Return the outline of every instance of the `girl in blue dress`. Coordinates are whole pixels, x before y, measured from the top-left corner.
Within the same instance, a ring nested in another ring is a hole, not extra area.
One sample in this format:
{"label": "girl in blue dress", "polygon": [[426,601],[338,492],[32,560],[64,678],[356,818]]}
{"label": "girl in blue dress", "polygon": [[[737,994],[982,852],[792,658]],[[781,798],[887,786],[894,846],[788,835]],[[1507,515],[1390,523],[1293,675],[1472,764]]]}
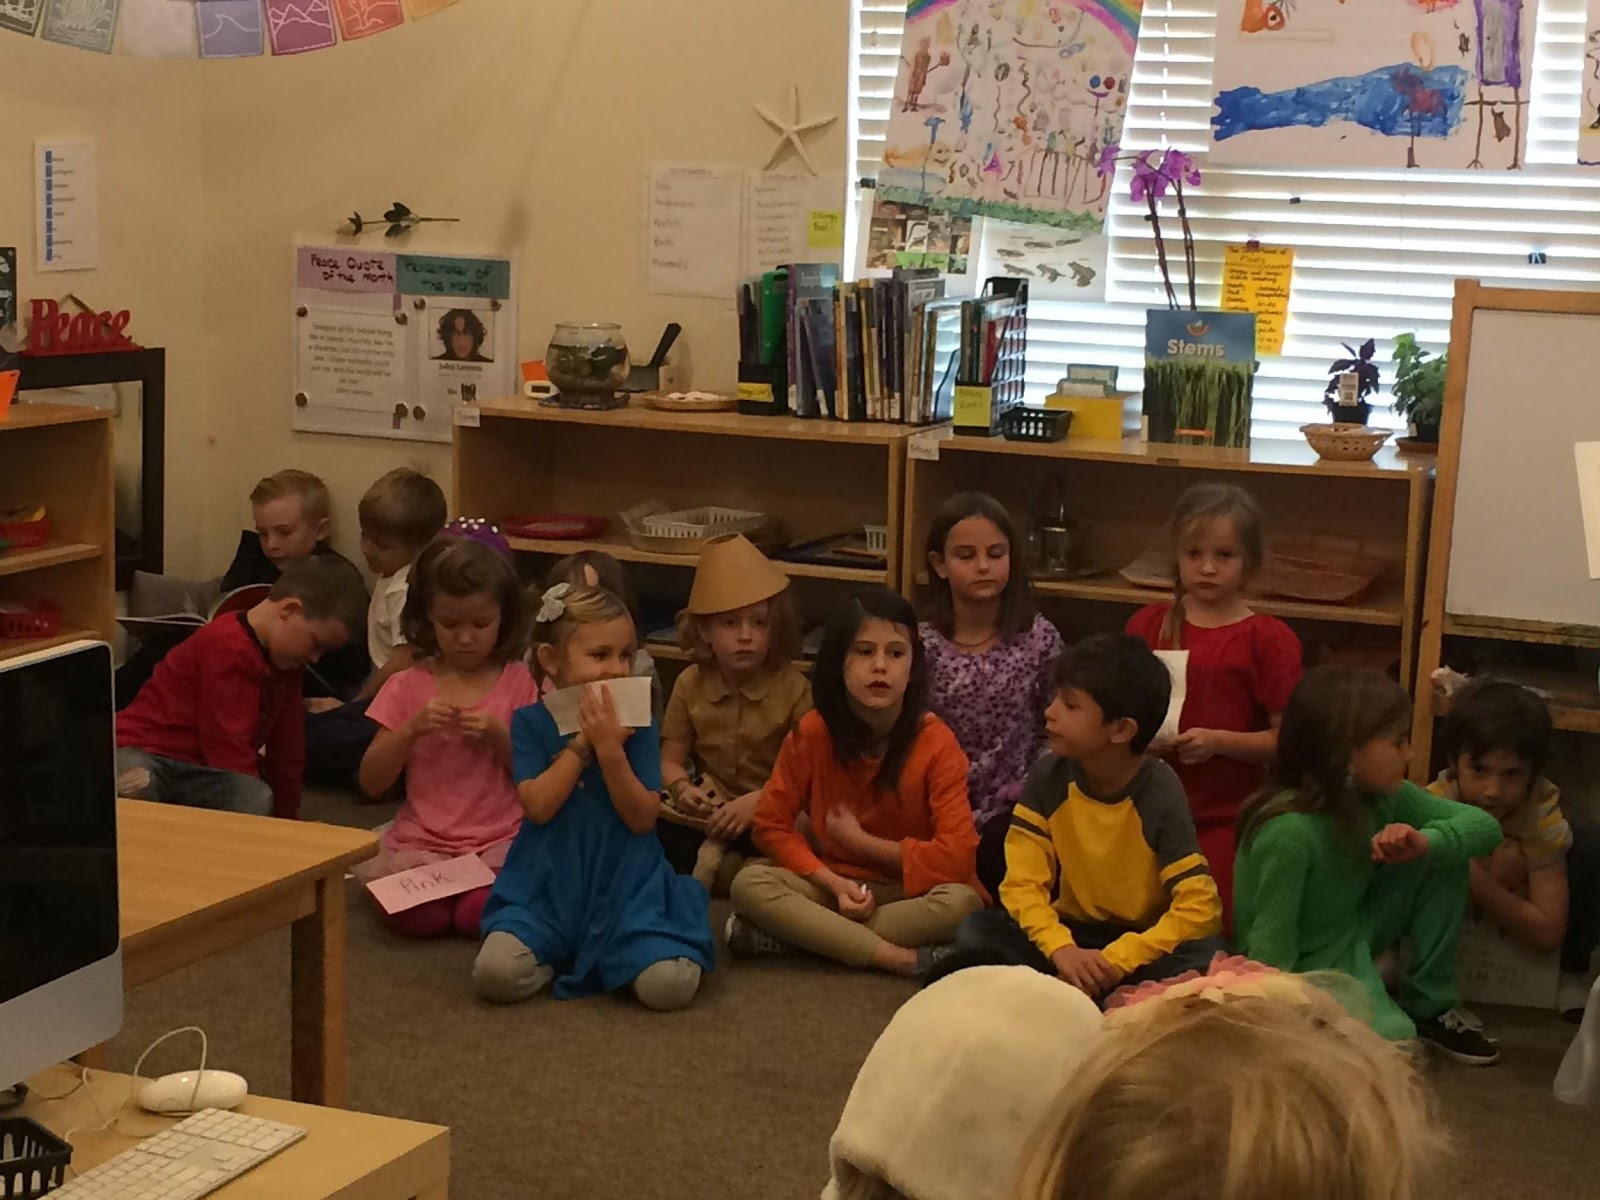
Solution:
{"label": "girl in blue dress", "polygon": [[[643,1005],[660,1012],[686,1008],[715,959],[706,890],[692,878],[672,872],[655,832],[661,786],[659,733],[655,724],[633,731],[620,722],[608,690],[587,687],[579,707],[580,733],[564,738],[544,702],[516,710],[512,720],[513,772],[525,818],[484,909],[481,926],[486,935],[472,971],[476,990],[486,1000],[506,1003],[526,1000],[554,981],[554,996],[560,1000],[630,987]],[[542,597],[534,634],[539,666],[561,689],[631,676],[637,646],[634,625],[622,600],[599,588],[558,584]]]}

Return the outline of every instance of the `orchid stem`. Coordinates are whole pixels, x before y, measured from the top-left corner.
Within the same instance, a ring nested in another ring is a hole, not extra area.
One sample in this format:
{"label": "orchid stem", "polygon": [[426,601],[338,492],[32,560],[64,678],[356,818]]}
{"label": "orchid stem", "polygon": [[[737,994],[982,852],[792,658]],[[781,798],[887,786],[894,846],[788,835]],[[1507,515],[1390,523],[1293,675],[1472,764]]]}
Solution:
{"label": "orchid stem", "polygon": [[1170,307],[1174,309],[1179,308],[1176,294],[1170,278],[1170,268],[1159,221],[1159,216],[1156,200],[1152,192],[1148,199],[1151,223],[1160,271]]}

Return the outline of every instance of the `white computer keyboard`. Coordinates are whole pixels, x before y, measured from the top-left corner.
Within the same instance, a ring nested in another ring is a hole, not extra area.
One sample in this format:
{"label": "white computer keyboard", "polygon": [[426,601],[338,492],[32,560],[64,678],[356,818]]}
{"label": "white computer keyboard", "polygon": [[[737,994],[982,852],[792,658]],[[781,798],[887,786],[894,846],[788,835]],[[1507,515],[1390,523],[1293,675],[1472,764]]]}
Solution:
{"label": "white computer keyboard", "polygon": [[278,1122],[210,1108],[197,1113],[68,1181],[51,1196],[60,1200],[197,1200],[221,1187],[304,1137],[306,1130]]}

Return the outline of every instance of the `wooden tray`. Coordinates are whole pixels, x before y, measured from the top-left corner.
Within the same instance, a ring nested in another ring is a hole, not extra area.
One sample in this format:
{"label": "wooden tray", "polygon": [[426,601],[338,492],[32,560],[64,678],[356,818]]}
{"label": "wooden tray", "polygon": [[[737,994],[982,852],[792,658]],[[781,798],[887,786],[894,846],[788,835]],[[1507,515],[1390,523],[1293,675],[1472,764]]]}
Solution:
{"label": "wooden tray", "polygon": [[1351,604],[1359,600],[1391,566],[1389,560],[1363,552],[1359,540],[1331,534],[1318,534],[1307,540],[1278,543],[1269,548],[1266,561],[1252,591],[1303,601],[1336,604]]}
{"label": "wooden tray", "polygon": [[640,393],[638,398],[648,407],[657,411],[688,413],[707,413],[735,411],[738,403],[737,397],[723,394],[712,394],[707,398],[689,398],[656,391]]}
{"label": "wooden tray", "polygon": [[[1263,568],[1247,589],[1248,594],[1267,595],[1318,603],[1355,604],[1391,566],[1389,560],[1362,552],[1359,540],[1331,534],[1317,534],[1308,539],[1280,542],[1269,547]],[[1158,548],[1148,550],[1119,571],[1120,576],[1134,586],[1171,591],[1174,584],[1171,561],[1165,551]]]}

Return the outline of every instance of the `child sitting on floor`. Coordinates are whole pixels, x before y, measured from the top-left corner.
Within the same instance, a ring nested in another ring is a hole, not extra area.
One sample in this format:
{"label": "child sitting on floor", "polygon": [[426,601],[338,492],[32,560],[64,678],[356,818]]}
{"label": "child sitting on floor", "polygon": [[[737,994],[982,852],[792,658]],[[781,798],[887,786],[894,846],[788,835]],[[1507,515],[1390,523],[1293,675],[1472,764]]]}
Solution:
{"label": "child sitting on floor", "polygon": [[[758,854],[748,835],[758,801],[785,739],[811,706],[811,683],[794,661],[800,650],[801,628],[788,593],[789,577],[740,534],[710,542],[700,556],[687,608],[678,621],[682,644],[695,661],[676,680],[662,729],[662,776],[668,790],[659,835],[674,870],[693,875],[711,892],[718,877],[729,882],[746,860]],[[696,780],[701,779],[726,802],[715,808]]]}
{"label": "child sitting on floor", "polygon": [[[344,565],[364,590],[358,570],[328,544],[330,501],[327,487],[319,477],[290,468],[259,480],[250,496],[255,528],[243,531],[238,552],[223,578],[198,584],[136,571],[128,599],[129,616],[154,617],[181,611],[208,614],[223,595],[241,588],[273,585],[288,564],[314,555],[327,557]],[[116,703],[119,710],[130,704],[163,657],[193,630],[186,626],[148,628],[115,676]],[[364,645],[352,644],[328,655],[306,679],[306,693],[311,696],[348,698],[360,687],[369,667]]]}
{"label": "child sitting on floor", "polygon": [[884,587],[857,593],[827,622],[814,673],[815,711],[805,716],[781,749],[775,769],[756,809],[755,842],[773,861],[747,865],[730,889],[736,910],[727,927],[727,945],[734,954],[780,953],[795,946],[860,969],[869,966],[904,976],[925,974],[932,966],[935,945],[949,940],[962,920],[982,906],[975,873],[977,837],[966,795],[968,762],[947,725],[926,712],[926,667],[911,605]]}
{"label": "child sitting on floor", "polygon": [[620,598],[597,588],[560,584],[541,597],[534,637],[539,666],[559,689],[585,686],[578,708],[579,734],[563,737],[546,702],[518,709],[512,721],[514,772],[524,819],[482,916],[485,937],[472,973],[479,996],[498,1003],[526,1000],[553,982],[555,998],[564,999],[630,987],[643,1005],[661,1012],[687,1007],[715,959],[706,892],[695,880],[673,873],[654,834],[661,784],[658,727],[631,729],[621,724],[610,692],[598,684],[630,676],[637,647],[633,622]]}
{"label": "child sitting on floor", "polygon": [[[1499,1060],[1497,1045],[1458,1010],[1456,953],[1469,892],[1469,861],[1491,853],[1502,839],[1498,821],[1477,808],[1430,794],[1407,779],[1412,702],[1403,688],[1379,673],[1326,665],[1309,673],[1291,697],[1278,738],[1278,756],[1267,785],[1241,812],[1237,869],[1237,940],[1248,957],[1290,972],[1339,971],[1354,977],[1367,991],[1376,1032],[1395,1040],[1421,1037],[1460,1061],[1486,1066]],[[1410,939],[1409,973],[1392,1000],[1374,960],[1404,938]]]}
{"label": "child sitting on floor", "polygon": [[1310,981],[1273,980],[1258,993],[1163,996],[1108,1014],[1095,1046],[1075,1070],[1037,1130],[1014,1189],[999,1194],[1015,1200],[1289,1200],[1420,1200],[1437,1194],[1449,1146],[1415,1064],[1402,1049],[1384,1042]]}
{"label": "child sitting on floor", "polygon": [[[603,551],[583,550],[561,559],[550,567],[539,593],[564,583],[572,587],[594,587],[609,592],[623,601],[636,630],[640,629],[641,614],[638,596],[630,575],[617,559]],[[658,669],[649,651],[641,645],[636,651],[630,674],[651,679],[652,710],[658,723],[663,719],[665,695]],[[542,691],[553,690],[553,682],[547,677],[541,680]],[[533,663],[537,675],[539,664]]]}
{"label": "child sitting on floor", "polygon": [[412,666],[412,655],[401,628],[411,568],[423,550],[446,524],[446,500],[437,483],[411,468],[397,468],[385,474],[369,488],[358,505],[362,554],[375,579],[367,620],[367,648],[373,671],[354,699],[344,704],[334,698],[307,701],[307,777],[315,781],[346,787],[355,781],[363,756],[380,726],[368,716],[368,705],[389,678]]}
{"label": "child sitting on floor", "polygon": [[1090,637],[1059,658],[1052,677],[1057,692],[1045,717],[1051,752],[1033,769],[1014,812],[1006,843],[1007,870],[1000,892],[1003,909],[972,915],[961,928],[955,951],[935,970],[939,975],[983,962],[1025,965],[1057,976],[1099,1000],[1118,987],[1204,969],[1220,949],[1221,907],[1216,887],[1199,846],[1182,788],[1170,767],[1145,753],[1167,713],[1171,683],[1167,669],[1141,641],[1125,634]]}
{"label": "child sitting on floor", "polygon": [[1558,1008],[1570,1021],[1581,1018],[1591,987],[1590,962],[1600,938],[1600,827],[1584,822],[1567,822],[1556,787],[1541,773],[1550,752],[1552,721],[1546,704],[1532,692],[1509,682],[1486,680],[1469,684],[1453,696],[1443,735],[1446,768],[1430,791],[1484,809],[1499,821],[1504,840],[1491,855],[1471,862],[1468,883],[1473,904],[1515,938],[1544,951],[1561,949]]}
{"label": "child sitting on floor", "polygon": [[304,763],[303,669],[344,644],[361,630],[367,598],[359,579],[344,562],[317,555],[290,563],[265,600],[246,611],[217,617],[172,650],[117,720],[119,794],[133,798],[294,818],[299,814]]}
{"label": "child sitting on floor", "polygon": [[980,837],[977,874],[987,890],[996,895],[1005,873],[1005,843],[1011,815],[1029,770],[1046,748],[1044,714],[1054,695],[1050,671],[1063,646],[1059,632],[1039,611],[1024,559],[1014,554],[1015,539],[1011,516],[997,500],[980,493],[964,493],[942,504],[932,517],[926,547],[930,578],[927,620],[919,631],[929,659],[930,709],[952,727],[970,761],[969,796]]}
{"label": "child sitting on floor", "polygon": [[[378,857],[353,869],[359,879],[372,880],[422,865],[475,854],[492,870],[500,870],[523,816],[511,780],[512,747],[509,726],[516,709],[537,701],[537,687],[521,658],[525,627],[519,581],[509,559],[478,541],[444,536],[430,544],[417,561],[403,615],[405,642],[419,657],[418,663],[390,677],[372,702],[368,716],[380,727],[360,765],[360,783],[367,795],[381,794],[406,772],[406,798],[393,823],[382,832]],[[405,936],[434,937],[453,931],[475,938],[489,891],[486,887],[387,916],[389,928]]]}
{"label": "child sitting on floor", "polygon": [[917,993],[898,1010],[877,1039],[857,1075],[829,1145],[830,1175],[822,1200],[1009,1200],[1017,1169],[1032,1134],[1101,1037],[1105,1020],[1095,1004],[1078,990],[1024,967],[989,966],[963,971]]}

